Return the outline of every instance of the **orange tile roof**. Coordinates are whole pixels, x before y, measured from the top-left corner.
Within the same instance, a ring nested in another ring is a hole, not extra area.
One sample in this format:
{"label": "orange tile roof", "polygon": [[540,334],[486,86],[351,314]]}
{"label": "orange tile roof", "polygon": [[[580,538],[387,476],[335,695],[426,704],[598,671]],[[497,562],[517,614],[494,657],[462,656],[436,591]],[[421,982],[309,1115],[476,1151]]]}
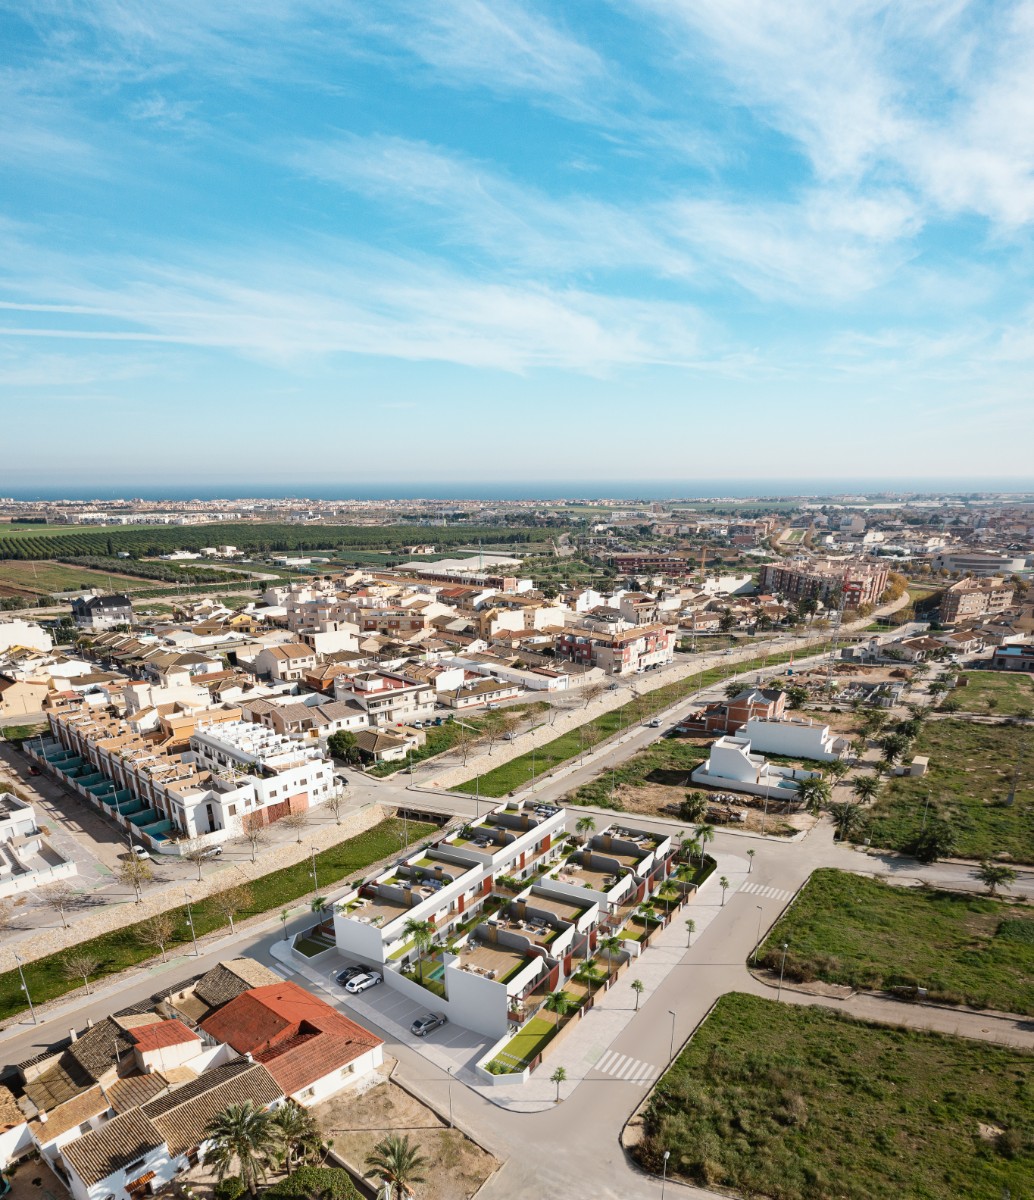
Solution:
{"label": "orange tile roof", "polygon": [[144,1052],[195,1041],[200,1042],[200,1037],[176,1018],[133,1029],[130,1034],[138,1049]]}

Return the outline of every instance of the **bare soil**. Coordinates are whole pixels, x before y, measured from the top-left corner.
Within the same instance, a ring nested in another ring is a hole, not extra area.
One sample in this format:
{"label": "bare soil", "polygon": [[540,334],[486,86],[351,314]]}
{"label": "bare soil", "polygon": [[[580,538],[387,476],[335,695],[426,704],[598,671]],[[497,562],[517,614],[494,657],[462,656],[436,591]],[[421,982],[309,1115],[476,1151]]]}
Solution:
{"label": "bare soil", "polygon": [[327,1136],[334,1139],[334,1150],[355,1169],[364,1171],[366,1157],[376,1143],[389,1134],[408,1135],[427,1161],[426,1180],[416,1188],[421,1200],[469,1200],[500,1165],[497,1160],[456,1129],[450,1129],[433,1110],[387,1079],[361,1092],[346,1091],[315,1107],[313,1113]]}
{"label": "bare soil", "polygon": [[[714,794],[700,788],[643,783],[635,787],[620,785],[614,794],[625,811],[642,815],[672,817],[679,803],[690,793],[701,795],[711,803],[715,803]],[[708,818],[712,824],[726,824],[731,828],[761,833],[763,824],[766,833],[774,835],[790,835],[798,831],[813,828],[817,818],[806,812],[778,813],[775,803],[770,803],[767,819],[765,819],[763,806],[756,807],[745,803],[728,805],[722,803],[717,807],[744,813],[744,821],[724,821]]]}

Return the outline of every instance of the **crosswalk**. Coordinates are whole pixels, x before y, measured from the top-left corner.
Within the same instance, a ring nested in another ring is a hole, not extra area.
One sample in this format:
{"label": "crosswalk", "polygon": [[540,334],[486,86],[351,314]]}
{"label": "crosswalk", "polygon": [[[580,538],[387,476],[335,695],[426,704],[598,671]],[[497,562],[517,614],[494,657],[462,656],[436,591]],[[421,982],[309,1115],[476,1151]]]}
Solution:
{"label": "crosswalk", "polygon": [[787,901],[793,896],[793,892],[747,881],[739,890],[741,893],[783,901]]}
{"label": "crosswalk", "polygon": [[659,1074],[659,1069],[651,1064],[609,1050],[595,1065],[594,1069],[622,1081],[644,1087],[648,1086]]}

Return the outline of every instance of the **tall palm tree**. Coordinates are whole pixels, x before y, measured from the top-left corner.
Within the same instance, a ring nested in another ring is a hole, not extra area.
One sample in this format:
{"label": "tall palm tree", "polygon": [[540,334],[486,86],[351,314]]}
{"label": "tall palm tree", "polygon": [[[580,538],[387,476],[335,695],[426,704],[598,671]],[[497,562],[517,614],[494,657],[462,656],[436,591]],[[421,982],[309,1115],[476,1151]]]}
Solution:
{"label": "tall palm tree", "polygon": [[405,922],[403,931],[404,935],[410,938],[416,947],[420,956],[419,961],[420,965],[419,972],[421,984],[423,981],[425,960],[424,956],[428,948],[432,945],[435,934],[435,927],[427,920],[418,920],[411,918]]}
{"label": "tall palm tree", "polygon": [[830,806],[829,812],[833,822],[837,839],[843,841],[855,838],[864,827],[865,821],[858,804],[851,802],[838,802]]}
{"label": "tall palm tree", "polygon": [[275,1134],[280,1143],[285,1168],[289,1174],[298,1165],[318,1155],[321,1139],[320,1129],[315,1120],[309,1112],[293,1101],[289,1101],[273,1114],[271,1123]]}
{"label": "tall palm tree", "polygon": [[278,1139],[271,1115],[267,1110],[257,1108],[250,1099],[241,1104],[229,1106],[215,1115],[205,1131],[205,1139],[211,1143],[204,1156],[204,1165],[213,1167],[217,1179],[221,1180],[232,1171],[237,1163],[237,1172],[251,1196],[256,1196],[258,1185],[265,1177],[274,1160],[278,1146]]}
{"label": "tall palm tree", "polygon": [[836,782],[844,777],[850,769],[847,763],[840,759],[827,763],[827,772]]}
{"label": "tall palm tree", "polygon": [[576,833],[580,835],[584,841],[588,840],[589,835],[595,832],[597,826],[594,818],[591,815],[587,814],[579,818],[576,824]]}
{"label": "tall palm tree", "polygon": [[547,996],[545,1004],[546,1008],[555,1013],[557,1018],[556,1023],[559,1027],[560,1020],[570,1012],[572,1007],[572,999],[566,991],[561,989],[550,992]]}
{"label": "tall palm tree", "polygon": [[424,1182],[424,1177],[420,1172],[428,1165],[426,1159],[418,1153],[418,1148],[410,1142],[409,1135],[401,1136],[389,1136],[377,1143],[365,1161],[370,1170],[367,1175],[380,1174],[387,1184],[389,1200],[405,1200],[405,1196],[413,1194],[412,1184]]}
{"label": "tall palm tree", "polygon": [[798,789],[798,796],[801,802],[812,812],[818,812],[830,800],[830,786],[824,779],[816,777],[800,781]]}
{"label": "tall palm tree", "polygon": [[872,802],[880,792],[880,780],[874,776],[859,776],[852,781],[851,789],[861,802]]}
{"label": "tall palm tree", "polygon": [[696,841],[700,843],[700,865],[703,866],[704,854],[707,844],[714,841],[715,835],[715,829],[712,824],[703,823],[696,826],[694,833]]}

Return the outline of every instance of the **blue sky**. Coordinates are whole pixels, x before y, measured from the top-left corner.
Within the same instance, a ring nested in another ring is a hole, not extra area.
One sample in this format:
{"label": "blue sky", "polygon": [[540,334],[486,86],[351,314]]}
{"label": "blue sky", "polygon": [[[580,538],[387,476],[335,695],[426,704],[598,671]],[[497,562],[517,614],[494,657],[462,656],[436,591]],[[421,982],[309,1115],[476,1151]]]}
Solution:
{"label": "blue sky", "polygon": [[123,0],[0,2],[5,64],[0,75],[0,382],[8,487],[96,482],[537,479],[1030,476],[1033,339],[1031,221],[1034,214],[1034,3],[714,0],[427,0],[225,0],[159,5]]}

